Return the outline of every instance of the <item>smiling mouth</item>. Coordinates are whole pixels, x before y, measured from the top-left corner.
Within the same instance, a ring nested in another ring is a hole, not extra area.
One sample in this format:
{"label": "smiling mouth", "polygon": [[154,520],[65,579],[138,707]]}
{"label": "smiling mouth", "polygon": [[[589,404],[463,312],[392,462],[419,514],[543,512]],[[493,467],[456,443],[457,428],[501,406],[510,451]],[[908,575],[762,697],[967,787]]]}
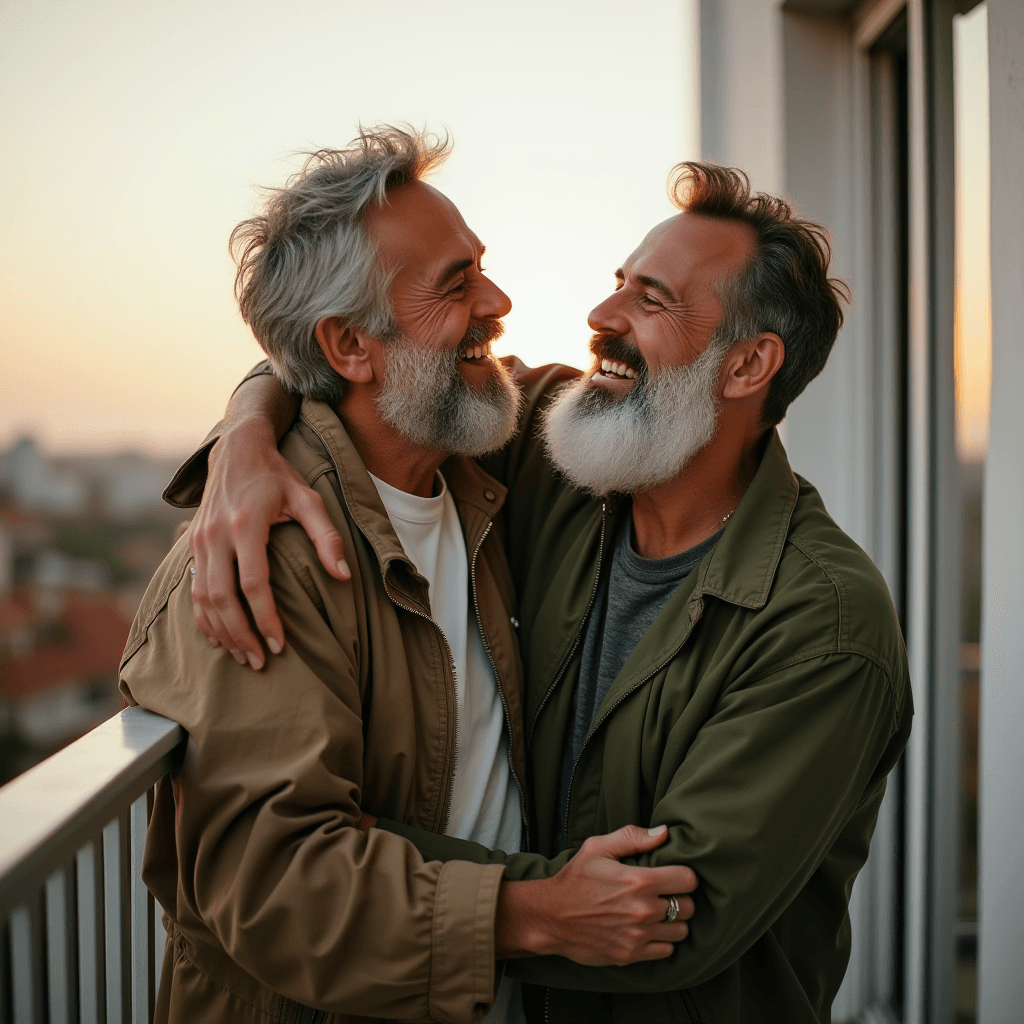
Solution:
{"label": "smiling mouth", "polygon": [[479,363],[490,359],[491,355],[491,342],[469,346],[460,358],[462,362]]}
{"label": "smiling mouth", "polygon": [[600,364],[599,374],[610,379],[621,380],[627,379],[632,380],[636,378],[637,374],[636,370],[624,363],[602,358]]}

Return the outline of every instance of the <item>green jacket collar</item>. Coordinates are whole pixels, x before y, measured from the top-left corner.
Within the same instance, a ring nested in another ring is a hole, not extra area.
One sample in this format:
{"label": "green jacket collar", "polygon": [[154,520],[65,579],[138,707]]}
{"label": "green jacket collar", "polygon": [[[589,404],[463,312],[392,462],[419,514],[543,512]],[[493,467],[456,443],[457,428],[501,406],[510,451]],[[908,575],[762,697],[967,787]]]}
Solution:
{"label": "green jacket collar", "polygon": [[759,609],[765,605],[782,553],[799,491],[799,483],[790,466],[777,430],[773,429],[754,478],[729,521],[721,538],[699,567],[693,598],[706,594],[746,608]]}

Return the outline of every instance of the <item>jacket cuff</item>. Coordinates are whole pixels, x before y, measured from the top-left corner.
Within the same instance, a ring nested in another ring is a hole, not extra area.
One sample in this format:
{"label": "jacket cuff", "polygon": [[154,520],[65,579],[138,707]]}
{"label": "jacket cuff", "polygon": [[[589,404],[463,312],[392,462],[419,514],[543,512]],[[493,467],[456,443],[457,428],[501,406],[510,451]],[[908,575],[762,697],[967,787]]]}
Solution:
{"label": "jacket cuff", "polygon": [[453,860],[443,866],[437,882],[433,917],[432,958],[429,997],[429,1016],[434,1021],[456,1024],[481,1020],[496,997],[495,924],[498,891],[504,872],[503,865],[484,866]]}

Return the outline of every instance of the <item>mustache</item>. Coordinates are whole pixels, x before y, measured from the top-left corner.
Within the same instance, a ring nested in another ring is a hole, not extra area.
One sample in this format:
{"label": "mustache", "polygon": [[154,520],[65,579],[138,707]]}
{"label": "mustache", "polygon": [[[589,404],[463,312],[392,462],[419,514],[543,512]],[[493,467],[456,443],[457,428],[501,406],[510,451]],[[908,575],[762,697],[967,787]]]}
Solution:
{"label": "mustache", "polygon": [[617,362],[621,362],[637,371],[638,375],[647,373],[647,363],[638,348],[621,336],[613,334],[601,333],[594,333],[589,344],[590,350],[597,360],[605,358]]}
{"label": "mustache", "polygon": [[458,354],[461,358],[467,349],[476,345],[488,343],[498,340],[503,336],[505,328],[502,320],[488,319],[471,323],[459,345]]}

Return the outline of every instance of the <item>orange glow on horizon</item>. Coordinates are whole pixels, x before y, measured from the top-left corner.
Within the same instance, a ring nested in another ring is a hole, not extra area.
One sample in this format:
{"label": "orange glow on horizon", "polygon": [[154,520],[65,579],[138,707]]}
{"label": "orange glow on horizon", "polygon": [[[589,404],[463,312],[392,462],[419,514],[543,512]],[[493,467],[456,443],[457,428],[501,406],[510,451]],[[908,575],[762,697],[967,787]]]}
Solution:
{"label": "orange glow on horizon", "polygon": [[987,451],[991,386],[991,320],[989,148],[987,41],[987,11],[983,4],[969,14],[954,18],[955,74],[956,218],[956,277],[954,341],[957,419],[956,428],[957,447],[961,458],[969,462],[983,459]]}

